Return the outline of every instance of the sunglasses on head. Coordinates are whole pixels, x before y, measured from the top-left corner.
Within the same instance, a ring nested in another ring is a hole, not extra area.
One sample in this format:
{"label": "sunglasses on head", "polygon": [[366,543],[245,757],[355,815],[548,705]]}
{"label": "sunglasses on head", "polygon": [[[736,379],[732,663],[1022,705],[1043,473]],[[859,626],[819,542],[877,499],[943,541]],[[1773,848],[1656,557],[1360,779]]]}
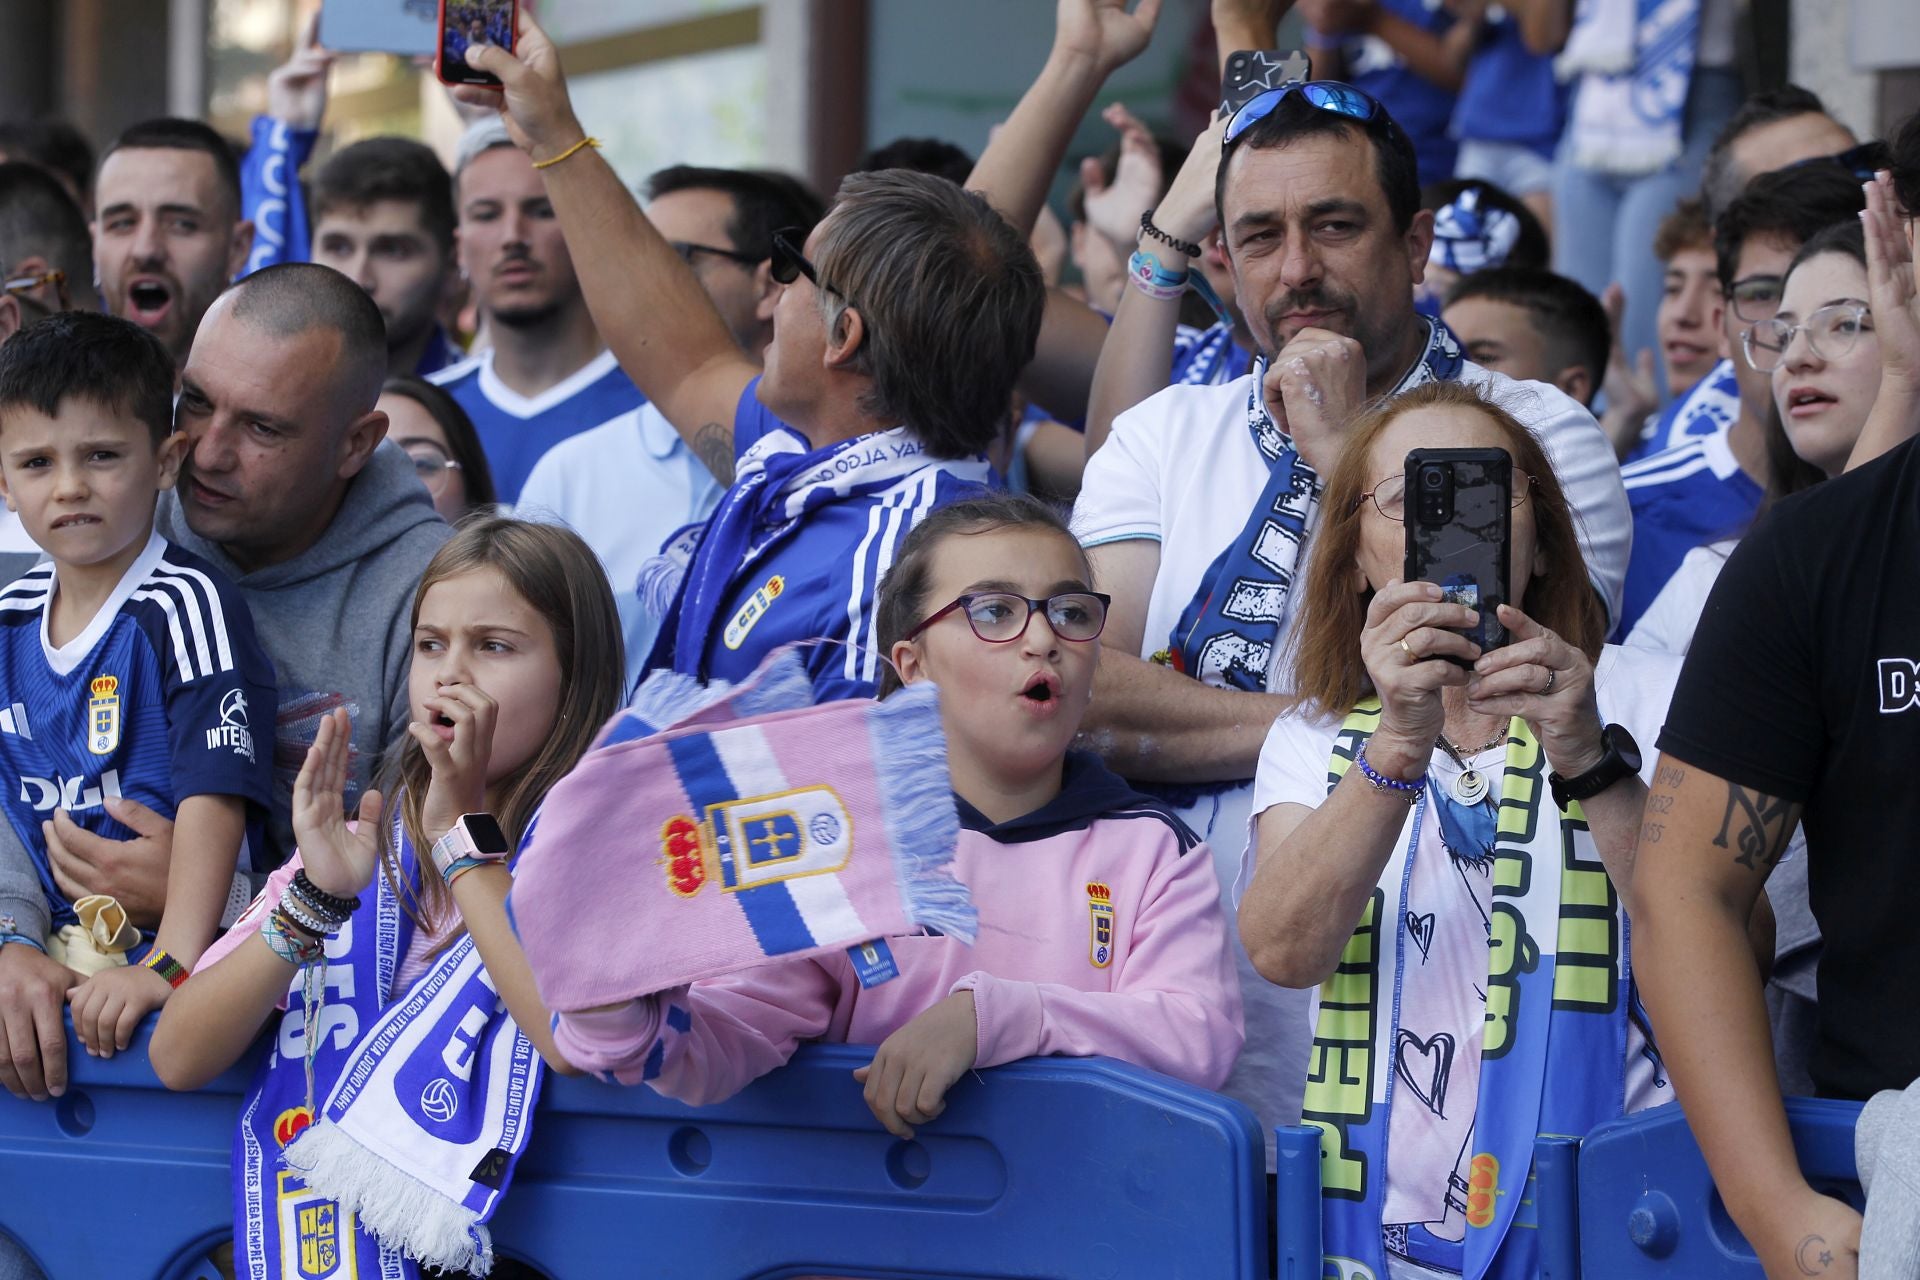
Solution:
{"label": "sunglasses on head", "polygon": [[1223,137],[1223,150],[1227,149],[1252,126],[1268,116],[1289,96],[1297,94],[1314,108],[1346,117],[1364,125],[1379,120],[1392,121],[1381,104],[1367,93],[1351,85],[1336,81],[1297,81],[1260,92],[1248,100],[1233,113]]}

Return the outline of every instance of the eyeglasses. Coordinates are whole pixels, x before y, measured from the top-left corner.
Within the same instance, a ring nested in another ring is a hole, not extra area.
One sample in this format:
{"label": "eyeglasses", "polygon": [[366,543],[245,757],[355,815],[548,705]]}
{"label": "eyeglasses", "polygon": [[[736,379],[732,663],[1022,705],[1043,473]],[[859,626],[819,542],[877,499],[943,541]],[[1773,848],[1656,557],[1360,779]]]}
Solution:
{"label": "eyeglasses", "polygon": [[697,255],[704,254],[721,258],[748,266],[755,266],[768,255],[756,256],[738,251],[686,241],[668,241],[670,247],[685,261],[691,266]]}
{"label": "eyeglasses", "polygon": [[1797,333],[1805,331],[1812,354],[1824,360],[1838,360],[1852,350],[1863,332],[1871,332],[1869,307],[1859,303],[1839,303],[1814,310],[1803,323],[1794,324],[1775,317],[1754,325],[1745,331],[1742,338],[1743,351],[1750,366],[1756,372],[1771,373],[1785,363],[1786,355]]}
{"label": "eyeglasses", "polygon": [[1734,282],[1727,292],[1728,299],[1737,317],[1751,324],[1759,323],[1771,318],[1778,308],[1783,292],[1783,277],[1778,275],[1759,275],[1745,278]]}
{"label": "eyeglasses", "polygon": [[[1405,473],[1398,473],[1382,479],[1367,493],[1355,500],[1355,510],[1369,499],[1382,516],[1394,522],[1405,522]],[[1512,471],[1510,486],[1510,507],[1517,508],[1526,501],[1535,479],[1515,466]]]}
{"label": "eyeglasses", "polygon": [[433,440],[417,439],[399,442],[412,460],[417,475],[431,493],[437,494],[445,487],[450,472],[462,470],[460,463],[450,457]]}
{"label": "eyeglasses", "polygon": [[963,610],[973,633],[987,643],[1009,643],[1024,634],[1035,611],[1042,611],[1055,635],[1062,640],[1084,642],[1095,640],[1104,629],[1111,597],[1098,592],[1066,592],[1046,599],[1034,599],[1007,592],[983,592],[962,595],[907,632],[903,639],[912,640],[955,609]]}
{"label": "eyeglasses", "polygon": [[46,309],[45,302],[30,292],[50,283],[55,287],[60,311],[70,310],[65,273],[56,269],[37,274],[11,278],[0,283],[0,293],[21,297]]}
{"label": "eyeglasses", "polygon": [[1381,104],[1367,93],[1351,85],[1336,81],[1303,81],[1289,83],[1257,94],[1235,111],[1223,135],[1222,150],[1226,150],[1250,127],[1273,112],[1286,97],[1297,93],[1313,107],[1368,124],[1378,119],[1385,119],[1391,128],[1392,123]]}

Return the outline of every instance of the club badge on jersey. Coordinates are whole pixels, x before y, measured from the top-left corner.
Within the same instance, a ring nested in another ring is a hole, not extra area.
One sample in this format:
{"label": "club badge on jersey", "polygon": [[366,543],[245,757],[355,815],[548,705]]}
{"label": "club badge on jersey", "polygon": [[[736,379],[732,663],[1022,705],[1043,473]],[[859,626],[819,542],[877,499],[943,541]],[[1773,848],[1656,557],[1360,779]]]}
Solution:
{"label": "club badge on jersey", "polygon": [[1099,882],[1089,882],[1086,887],[1090,917],[1090,962],[1096,969],[1110,966],[1113,941],[1114,914],[1109,886]]}
{"label": "club badge on jersey", "polygon": [[112,754],[120,741],[120,703],[118,678],[110,675],[102,675],[91,681],[88,708],[88,749],[93,754],[103,756]]}

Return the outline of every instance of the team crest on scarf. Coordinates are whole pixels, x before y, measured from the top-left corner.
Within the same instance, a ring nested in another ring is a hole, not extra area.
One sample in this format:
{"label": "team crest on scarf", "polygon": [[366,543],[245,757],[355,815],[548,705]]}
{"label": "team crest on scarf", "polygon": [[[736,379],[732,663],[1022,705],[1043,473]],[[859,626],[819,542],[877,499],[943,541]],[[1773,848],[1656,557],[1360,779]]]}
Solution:
{"label": "team crest on scarf", "polygon": [[1094,968],[1108,968],[1112,957],[1114,914],[1109,886],[1099,882],[1091,882],[1086,885],[1090,918],[1090,962]]}
{"label": "team crest on scarf", "polygon": [[120,699],[118,695],[119,680],[111,675],[103,675],[92,679],[88,704],[88,749],[93,754],[102,756],[109,755],[116,749],[120,738]]}
{"label": "team crest on scarf", "polygon": [[670,889],[681,898],[692,898],[710,880],[719,878],[723,892],[737,892],[799,877],[835,873],[845,868],[852,849],[852,819],[839,797],[830,786],[814,786],[734,800],[710,806],[703,821],[683,815],[670,819],[662,828],[662,863]]}

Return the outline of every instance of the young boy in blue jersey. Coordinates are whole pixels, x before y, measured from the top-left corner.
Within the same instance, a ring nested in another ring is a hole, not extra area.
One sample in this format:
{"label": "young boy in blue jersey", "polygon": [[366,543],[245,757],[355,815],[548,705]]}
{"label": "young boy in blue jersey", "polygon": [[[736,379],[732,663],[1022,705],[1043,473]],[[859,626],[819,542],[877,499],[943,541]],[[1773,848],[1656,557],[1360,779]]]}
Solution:
{"label": "young boy in blue jersey", "polygon": [[[0,803],[35,862],[53,919],[47,951],[86,978],[68,993],[76,1032],[90,1053],[104,1058],[126,1047],[140,1018],[163,1003],[212,941],[237,863],[258,848],[270,789],[276,681],[238,591],[205,562],[173,546],[153,529],[158,494],[175,483],[186,443],[172,425],[173,360],[159,341],[137,324],[103,315],[71,311],[26,328],[0,348],[0,493],[48,558],[0,593]],[[117,902],[59,886],[48,863],[45,827],[58,809],[97,834],[122,839],[129,834],[110,814],[119,799],[136,800],[175,822],[164,915],[156,922],[127,921]],[[158,923],[150,941],[132,925]]]}

